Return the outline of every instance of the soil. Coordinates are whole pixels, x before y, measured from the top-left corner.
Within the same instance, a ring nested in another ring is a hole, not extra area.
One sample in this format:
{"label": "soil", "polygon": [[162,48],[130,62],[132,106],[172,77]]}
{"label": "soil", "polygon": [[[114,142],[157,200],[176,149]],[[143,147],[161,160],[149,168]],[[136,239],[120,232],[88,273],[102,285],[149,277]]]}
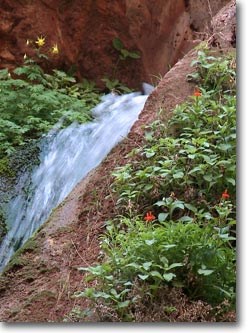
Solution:
{"label": "soil", "polygon": [[[135,124],[127,138],[112,150],[105,160],[82,181],[75,188],[66,199],[52,214],[47,222],[40,229],[32,239],[17,253],[0,278],[0,320],[6,322],[48,322],[75,321],[70,314],[72,310],[78,306],[82,309],[88,309],[88,300],[72,297],[75,292],[81,291],[85,286],[82,273],[77,268],[92,265],[100,260],[99,253],[99,236],[103,233],[106,221],[116,214],[115,199],[110,189],[112,181],[112,172],[116,166],[120,166],[128,162],[127,153],[135,147],[142,144],[144,139],[144,126],[159,118],[159,108],[166,121],[171,116],[171,112],[176,105],[181,103],[194,93],[194,84],[186,81],[186,75],[195,70],[189,66],[191,62],[196,57],[197,51],[192,50],[169,71],[158,84],[156,88],[149,97],[139,119]],[[185,313],[192,312],[194,308],[200,308],[205,305],[195,304],[187,300],[183,295],[179,295],[175,300],[178,311],[173,321],[199,321],[199,315],[188,317],[183,315],[183,303],[185,299]],[[235,320],[235,314],[229,314],[227,320]],[[94,314],[91,318],[94,322],[96,318]]]}

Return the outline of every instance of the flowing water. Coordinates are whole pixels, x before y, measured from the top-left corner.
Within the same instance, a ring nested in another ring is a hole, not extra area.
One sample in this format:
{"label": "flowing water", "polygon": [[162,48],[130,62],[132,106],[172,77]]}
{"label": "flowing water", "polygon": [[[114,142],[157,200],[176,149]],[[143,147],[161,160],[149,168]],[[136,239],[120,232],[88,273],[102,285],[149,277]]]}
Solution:
{"label": "flowing water", "polygon": [[9,230],[2,243],[0,249],[0,269],[4,268],[17,248],[19,248],[49,216],[53,208],[59,205],[80,180],[84,178],[88,172],[97,166],[106,156],[113,147],[127,135],[143,107],[152,87],[144,83],[145,96],[139,92],[122,95],[109,94],[102,97],[102,101],[92,111],[94,118],[93,122],[82,125],[74,123],[65,129],[59,130],[53,130],[44,138],[41,141],[40,165],[34,169],[30,178],[17,196],[10,201],[7,211],[7,223]]}

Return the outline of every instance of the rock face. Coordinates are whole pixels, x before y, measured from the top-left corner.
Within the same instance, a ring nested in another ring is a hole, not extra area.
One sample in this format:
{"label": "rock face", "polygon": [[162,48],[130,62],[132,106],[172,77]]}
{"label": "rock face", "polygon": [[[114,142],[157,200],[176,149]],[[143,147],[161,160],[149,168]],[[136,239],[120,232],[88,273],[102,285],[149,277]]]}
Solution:
{"label": "rock face", "polygon": [[[132,129],[127,140],[116,146],[98,168],[88,175],[71,193],[61,206],[55,210],[48,221],[32,241],[18,255],[5,275],[0,277],[0,321],[5,322],[60,322],[67,318],[70,311],[78,306],[86,310],[89,305],[86,300],[70,297],[75,292],[85,288],[82,275],[77,267],[88,266],[98,261],[99,251],[99,235],[103,233],[103,222],[109,220],[115,212],[114,202],[110,197],[109,185],[112,181],[111,171],[118,165],[123,165],[129,161],[123,157],[134,148],[143,144],[143,125],[150,123],[159,118],[158,112],[160,108],[164,109],[164,116],[169,118],[175,105],[182,103],[193,93],[195,85],[187,81],[185,76],[191,72],[190,63],[197,57],[196,51],[192,50],[167,73],[150,96],[138,120]],[[132,0],[126,2],[131,5],[130,12],[132,22],[127,31],[118,29],[124,18],[116,21],[112,21],[113,14],[109,13],[110,20],[107,24],[107,32],[94,24],[93,28],[99,29],[98,41],[103,35],[103,42],[98,53],[98,43],[88,43],[95,38],[91,28],[85,26],[89,33],[83,34],[85,21],[81,21],[83,26],[81,32],[72,28],[81,23],[75,22],[73,18],[77,13],[77,6],[68,10],[68,14],[58,13],[66,19],[58,24],[55,8],[50,9],[60,29],[65,28],[61,32],[62,40],[56,40],[60,34],[55,34],[55,25],[43,25],[34,19],[34,30],[29,30],[25,24],[28,14],[19,23],[16,27],[11,26],[11,21],[0,20],[0,30],[4,25],[6,30],[10,29],[9,34],[1,35],[1,51],[5,44],[13,56],[22,58],[22,54],[25,50],[25,40],[42,33],[46,34],[48,40],[58,43],[65,60],[53,60],[64,65],[69,65],[77,61],[79,71],[83,69],[82,61],[88,58],[91,65],[91,53],[93,57],[92,64],[98,64],[98,58],[96,52],[101,56],[101,51],[106,50],[99,64],[100,68],[91,67],[100,78],[105,68],[114,61],[116,54],[109,43],[113,36],[119,36],[127,47],[140,50],[144,55],[138,62],[140,68],[133,72],[128,71],[131,82],[138,79],[135,75],[147,75],[148,65],[152,69],[158,67],[156,53],[161,44],[155,41],[155,49],[150,50],[154,42],[153,34],[149,37],[149,30],[145,30],[149,23],[149,17],[144,21],[139,21],[143,11],[139,11],[140,15],[132,14],[135,3],[139,4],[143,1]],[[210,42],[222,48],[227,48],[234,44],[234,24],[236,15],[235,0],[231,0],[226,10],[221,11],[214,19],[212,24],[215,34]],[[6,4],[13,2],[21,10],[21,2],[25,9],[31,1],[7,1],[1,0],[1,9],[11,17],[11,7]],[[36,8],[42,12],[42,7],[46,14],[41,17],[47,22],[53,22],[49,17],[48,1],[39,1],[41,7]],[[92,10],[102,2],[93,0],[93,8],[86,6],[90,2],[86,0],[84,10]],[[152,13],[158,9],[150,7],[148,2],[148,7],[143,7],[145,12]],[[218,40],[220,26],[225,28],[222,41]],[[101,17],[93,13],[93,17],[88,17],[90,23]],[[67,7],[68,3],[75,4],[81,1],[60,1]],[[14,54],[15,46],[14,41],[20,46],[18,53]],[[162,69],[171,60],[163,58]],[[192,2],[185,1],[187,6],[200,2],[196,0]],[[119,13],[124,14],[128,8],[124,5]],[[199,316],[191,319],[196,322],[202,320]],[[111,1],[102,1],[105,8]],[[13,64],[5,59],[1,64]],[[22,35],[14,34],[17,30],[22,31]],[[191,303],[197,305],[196,312],[200,307],[200,303]],[[181,49],[181,45],[179,51],[175,53],[176,60]],[[111,3],[118,6],[118,0]],[[89,69],[88,75],[95,75]],[[96,201],[98,200],[98,214],[96,208]],[[179,1],[172,0],[173,6]],[[82,76],[87,76],[86,72],[82,71]],[[118,30],[112,30],[113,24]],[[153,59],[150,63],[150,51]],[[70,16],[73,21],[66,21]],[[185,313],[190,313],[187,307]],[[98,189],[98,196],[94,189]],[[31,3],[39,3],[35,0]],[[198,15],[194,21],[199,19]],[[171,2],[166,0],[166,4]],[[162,50],[164,44],[162,40]]]}
{"label": "rock face", "polygon": [[[24,54],[31,55],[36,38],[41,35],[46,37],[46,45],[40,50],[46,54],[56,42],[59,49],[59,54],[51,56],[47,62],[43,61],[42,65],[48,69],[57,67],[63,69],[75,68],[78,76],[93,80],[100,85],[104,76],[111,79],[115,77],[129,86],[136,88],[144,81],[152,83],[157,81],[155,77],[164,75],[173,64],[193,47],[193,31],[204,31],[206,23],[211,21],[211,10],[213,15],[229,0],[158,0],[156,5],[150,0],[49,0],[17,0],[1,0],[0,9],[0,68],[11,67],[22,63]],[[119,52],[113,48],[112,42],[115,37],[119,37],[127,51],[140,51],[141,59],[133,59],[119,60]],[[28,38],[33,44],[25,45]]]}

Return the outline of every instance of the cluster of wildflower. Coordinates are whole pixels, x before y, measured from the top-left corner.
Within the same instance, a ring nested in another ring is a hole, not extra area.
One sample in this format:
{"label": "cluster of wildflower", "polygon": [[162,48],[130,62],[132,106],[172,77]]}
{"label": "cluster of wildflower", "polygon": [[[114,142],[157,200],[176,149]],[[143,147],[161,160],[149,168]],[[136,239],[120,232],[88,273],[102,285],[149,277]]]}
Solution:
{"label": "cluster of wildflower", "polygon": [[[29,46],[35,44],[36,50],[37,48],[40,52],[40,49],[46,45],[46,37],[44,36],[38,36],[36,40],[34,42],[30,39],[27,39],[26,41],[26,45]],[[59,53],[59,49],[57,43],[54,43],[49,49],[50,53],[53,55],[58,55]],[[24,56],[24,59],[28,58],[27,57],[26,53]]]}
{"label": "cluster of wildflower", "polygon": [[221,196],[221,199],[226,200],[230,198],[230,194],[229,196],[227,189],[225,189]]}
{"label": "cluster of wildflower", "polygon": [[144,216],[144,220],[147,222],[150,222],[156,219],[156,218],[152,213],[150,210],[148,213],[147,211],[145,218]]}

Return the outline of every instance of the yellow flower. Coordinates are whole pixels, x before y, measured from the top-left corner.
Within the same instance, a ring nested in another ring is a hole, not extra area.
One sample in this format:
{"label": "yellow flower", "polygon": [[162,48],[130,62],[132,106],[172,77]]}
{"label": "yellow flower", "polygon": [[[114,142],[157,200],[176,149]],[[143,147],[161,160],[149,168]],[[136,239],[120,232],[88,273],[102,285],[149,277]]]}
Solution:
{"label": "yellow flower", "polygon": [[38,46],[38,47],[42,47],[45,43],[45,37],[41,37],[43,36],[40,37],[39,36],[35,42]]}
{"label": "yellow flower", "polygon": [[51,50],[51,53],[54,54],[58,54],[59,52],[59,50],[57,44],[54,44]]}

